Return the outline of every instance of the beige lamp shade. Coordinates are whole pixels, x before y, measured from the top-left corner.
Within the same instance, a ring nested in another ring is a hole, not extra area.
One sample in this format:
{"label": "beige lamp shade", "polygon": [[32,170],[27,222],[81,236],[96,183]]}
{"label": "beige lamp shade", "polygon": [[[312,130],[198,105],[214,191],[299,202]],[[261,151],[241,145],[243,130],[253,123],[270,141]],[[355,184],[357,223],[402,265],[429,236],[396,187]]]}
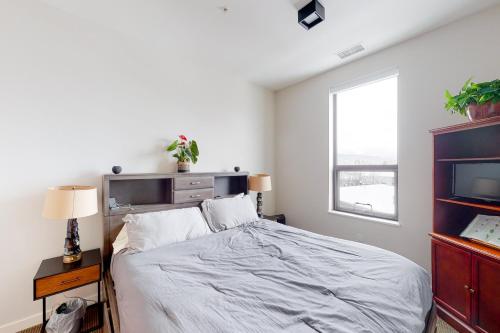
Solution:
{"label": "beige lamp shade", "polygon": [[271,177],[270,175],[266,174],[255,174],[257,175],[249,176],[249,190],[257,192],[261,192],[270,191],[272,190]]}
{"label": "beige lamp shade", "polygon": [[86,186],[70,185],[66,186],[52,187],[48,189],[46,196],[42,214],[44,218],[57,220],[72,219],[89,216],[98,213],[97,200],[97,188],[90,186]]}

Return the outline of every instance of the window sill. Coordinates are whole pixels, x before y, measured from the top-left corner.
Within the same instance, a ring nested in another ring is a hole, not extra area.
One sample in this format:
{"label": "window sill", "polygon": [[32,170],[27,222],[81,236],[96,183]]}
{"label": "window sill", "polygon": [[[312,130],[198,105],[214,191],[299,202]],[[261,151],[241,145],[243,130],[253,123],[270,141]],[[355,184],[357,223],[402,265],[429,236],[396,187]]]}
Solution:
{"label": "window sill", "polygon": [[395,221],[381,218],[365,216],[356,214],[337,211],[333,210],[329,210],[328,213],[334,215],[345,217],[353,218],[353,219],[365,221],[378,223],[396,227],[400,227],[401,226],[399,222],[400,221]]}

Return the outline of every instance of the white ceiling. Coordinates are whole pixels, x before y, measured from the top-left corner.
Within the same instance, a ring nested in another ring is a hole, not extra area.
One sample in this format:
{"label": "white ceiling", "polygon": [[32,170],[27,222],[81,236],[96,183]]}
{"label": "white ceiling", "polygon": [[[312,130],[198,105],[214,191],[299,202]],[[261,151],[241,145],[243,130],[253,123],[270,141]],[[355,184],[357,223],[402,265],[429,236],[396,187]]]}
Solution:
{"label": "white ceiling", "polygon": [[[326,21],[308,31],[297,24],[297,8],[305,4],[308,0],[42,0],[47,4],[114,30],[128,37],[138,39],[165,51],[242,77],[250,81],[272,89],[279,89],[352,60],[405,40],[496,4],[500,4],[499,0],[322,0],[326,10]],[[335,53],[361,42],[367,50],[342,62]],[[230,10],[225,13],[220,9],[226,5]]]}

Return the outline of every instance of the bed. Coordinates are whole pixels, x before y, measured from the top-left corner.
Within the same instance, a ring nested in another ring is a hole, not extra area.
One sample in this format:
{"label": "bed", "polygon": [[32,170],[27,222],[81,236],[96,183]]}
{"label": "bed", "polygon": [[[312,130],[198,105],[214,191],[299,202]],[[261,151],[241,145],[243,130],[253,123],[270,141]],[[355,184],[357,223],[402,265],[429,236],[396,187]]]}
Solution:
{"label": "bed", "polygon": [[[105,306],[105,321],[110,331],[117,333],[143,332],[357,332],[404,332],[427,333],[434,332],[436,316],[432,300],[429,275],[424,269],[405,258],[389,251],[359,243],[328,237],[266,220],[261,220],[223,231],[137,253],[119,252],[113,256],[105,274],[105,289],[108,297]],[[110,218],[105,223],[118,223]],[[106,233],[105,238],[114,237]],[[104,240],[110,245],[111,239]]]}
{"label": "bed", "polygon": [[193,240],[177,243],[142,253],[116,255],[111,262],[111,271],[115,286],[120,319],[121,332],[354,332],[424,332],[425,319],[432,305],[429,276],[423,269],[403,257],[375,247],[319,235],[268,221],[262,221]]}

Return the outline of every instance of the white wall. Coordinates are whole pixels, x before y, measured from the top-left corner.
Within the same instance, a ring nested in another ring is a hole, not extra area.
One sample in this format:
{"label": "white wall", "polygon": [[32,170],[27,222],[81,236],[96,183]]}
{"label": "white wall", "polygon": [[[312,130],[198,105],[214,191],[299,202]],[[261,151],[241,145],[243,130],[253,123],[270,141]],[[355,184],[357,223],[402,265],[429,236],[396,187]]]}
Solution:
{"label": "white wall", "polygon": [[[46,188],[53,185],[72,184],[94,185],[101,189],[101,175],[110,172],[112,165],[122,165],[125,172],[166,172],[175,170],[175,162],[161,150],[164,145],[181,133],[197,139],[201,152],[199,163],[193,167],[193,171],[216,171],[231,170],[236,165],[251,172],[273,172],[274,93],[175,56],[175,47],[167,53],[157,53],[153,45],[142,45],[140,41],[130,40],[112,31],[44,5],[37,1],[19,0],[0,0],[0,150],[1,154],[0,231],[0,332],[12,332],[41,320],[41,302],[32,300],[32,279],[42,259],[61,255],[65,233],[65,222],[46,221],[40,215]],[[80,220],[81,245],[84,250],[99,247],[102,243],[102,223],[100,215]],[[273,192],[264,195],[266,212],[273,213]],[[77,292],[84,295],[95,293],[95,286]]]}
{"label": "white wall", "polygon": [[[443,94],[445,89],[458,90],[466,79],[472,76],[478,81],[497,79],[500,75],[500,45],[495,39],[500,33],[500,6],[421,36],[277,92],[275,121],[276,131],[276,210],[286,213],[288,224],[321,233],[375,245],[400,253],[430,270],[430,241],[428,235],[432,227],[432,138],[429,129],[467,121],[459,116],[451,116],[443,110]],[[399,68],[399,190],[400,226],[396,227],[328,213],[329,153],[329,88],[378,71],[395,67]]]}

